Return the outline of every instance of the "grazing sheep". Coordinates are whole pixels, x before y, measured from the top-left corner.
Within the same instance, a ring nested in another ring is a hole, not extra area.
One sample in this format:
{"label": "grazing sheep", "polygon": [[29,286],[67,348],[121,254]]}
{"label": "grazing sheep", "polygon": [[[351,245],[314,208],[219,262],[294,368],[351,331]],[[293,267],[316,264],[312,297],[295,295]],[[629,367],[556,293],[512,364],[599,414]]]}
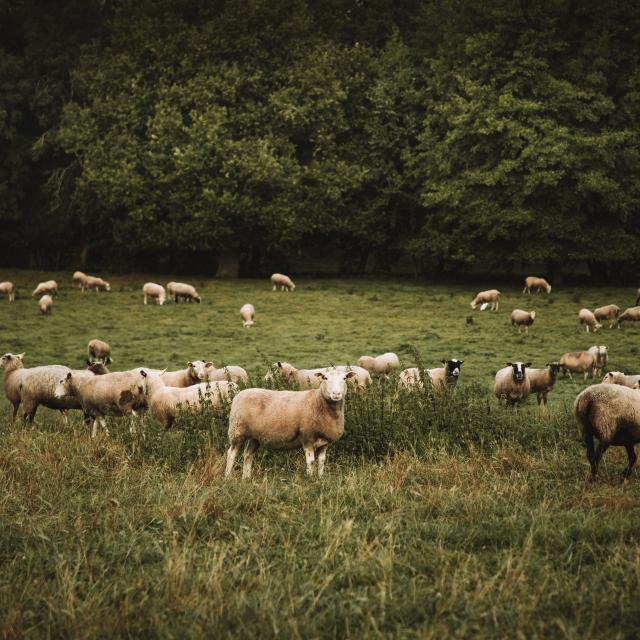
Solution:
{"label": "grazing sheep", "polygon": [[459,378],[461,365],[463,364],[463,360],[453,359],[445,360],[441,360],[444,367],[429,369],[425,369],[421,372],[418,367],[414,367],[403,370],[400,374],[400,385],[407,389],[414,387],[422,387],[424,376],[430,381],[436,394],[445,388],[454,389]]}
{"label": "grazing sheep", "polygon": [[553,390],[558,373],[563,366],[558,362],[553,362],[545,365],[544,369],[531,368],[527,369],[526,373],[530,384],[530,394],[536,393],[537,397],[538,405],[542,404],[547,405],[547,396],[549,392]]}
{"label": "grazing sheep", "polygon": [[43,294],[56,295],[58,294],[58,286],[55,280],[48,281],[39,283],[30,296],[35,299],[38,296],[42,296]]}
{"label": "grazing sheep", "polygon": [[344,372],[352,371],[356,374],[352,381],[358,388],[363,389],[370,385],[372,381],[371,377],[368,371],[360,366],[342,365],[311,369],[297,369],[287,362],[279,362],[272,364],[272,370],[280,375],[284,381],[290,384],[295,384],[301,389],[317,388],[321,383],[321,379],[316,375],[319,373],[325,373],[330,370],[336,370]]}
{"label": "grazing sheep", "polygon": [[583,308],[578,312],[579,322],[585,325],[586,332],[593,331],[594,333],[598,331],[602,326],[596,319],[595,315],[589,309]]}
{"label": "grazing sheep", "polygon": [[536,290],[539,293],[545,291],[548,295],[551,291],[551,285],[543,278],[533,276],[525,277],[525,286],[522,293],[530,293],[532,289]]}
{"label": "grazing sheep", "polygon": [[358,366],[359,366],[367,370],[371,374],[375,374],[387,376],[393,370],[400,370],[400,362],[398,356],[392,352],[388,352],[381,355],[373,357],[369,356],[361,356],[358,360]]}
{"label": "grazing sheep", "polygon": [[62,398],[66,396],[72,396],[78,400],[84,412],[93,418],[92,437],[96,437],[100,425],[107,434],[105,416],[109,415],[122,416],[128,416],[132,415],[134,408],[146,404],[147,380],[147,372],[143,369],[138,371],[116,372],[90,378],[81,378],[70,371],[58,380],[54,392],[55,398]]}
{"label": "grazing sheep", "polygon": [[147,305],[148,298],[156,299],[156,304],[163,305],[166,300],[166,293],[165,288],[161,285],[154,283],[148,282],[143,285],[144,304]]}
{"label": "grazing sheep", "polygon": [[[603,454],[609,446],[625,446],[628,457],[628,464],[623,475],[625,479],[629,477],[637,458],[634,445],[640,441],[640,393],[624,386],[605,384],[595,384],[582,391],[575,400],[573,410],[576,420],[581,428],[583,437],[587,450],[587,458],[591,467],[591,482],[596,480],[599,463]],[[594,437],[599,440],[598,446],[594,449]]]}
{"label": "grazing sheep", "polygon": [[243,324],[243,327],[248,328],[255,324],[254,318],[255,316],[255,310],[252,304],[247,303],[241,307],[240,312]]}
{"label": "grazing sheep", "polygon": [[614,304],[610,304],[605,306],[595,309],[593,313],[597,321],[603,321],[608,320],[610,329],[617,325],[617,319],[620,313],[620,308]]}
{"label": "grazing sheep", "polygon": [[111,353],[111,348],[109,344],[99,339],[91,339],[88,344],[88,356],[90,365],[93,361],[101,362],[104,364],[108,364],[112,362]]}
{"label": "grazing sheep", "polygon": [[293,291],[295,289],[295,285],[291,279],[287,276],[283,274],[278,273],[274,273],[270,279],[273,286],[273,291],[276,291],[278,286],[280,286],[281,290]]}
{"label": "grazing sheep", "polygon": [[88,290],[95,290],[97,294],[97,292],[103,290],[107,292],[111,292],[111,287],[108,282],[99,277],[92,276],[86,275],[84,282],[84,287]]}
{"label": "grazing sheep", "polygon": [[621,314],[619,316],[617,320],[617,326],[620,327],[624,321],[630,321],[635,322],[640,320],[640,306],[636,306],[634,307],[628,308]]}
{"label": "grazing sheep", "polygon": [[4,384],[5,394],[13,407],[12,421],[14,421],[21,403],[24,411],[23,417],[25,421],[30,422],[34,419],[38,406],[42,405],[60,411],[67,423],[69,409],[81,409],[79,402],[73,397],[55,398],[54,393],[55,386],[60,377],[72,372],[80,378],[88,378],[109,372],[103,365],[95,365],[86,370],[70,370],[67,366],[57,365],[52,365],[29,368],[25,368],[23,363],[24,353],[15,355],[8,353],[0,357],[0,368],[4,369]]}
{"label": "grazing sheep", "polygon": [[608,362],[608,351],[607,347],[603,345],[593,346],[587,350],[594,355],[595,360],[594,371],[594,375],[600,375],[603,370],[606,369]]}
{"label": "grazing sheep", "polygon": [[75,271],[72,278],[74,283],[78,284],[80,289],[83,291],[85,290],[87,275],[80,271]]}
{"label": "grazing sheep", "polygon": [[9,281],[0,282],[0,295],[7,295],[9,302],[15,301],[15,287],[13,283]]}
{"label": "grazing sheep", "polygon": [[53,305],[53,298],[49,295],[43,295],[38,302],[39,307],[40,311],[43,315],[50,313]]}
{"label": "grazing sheep", "polygon": [[222,381],[241,382],[246,384],[250,381],[246,370],[239,366],[232,365],[228,365],[220,368],[216,368],[212,361],[205,362],[201,360],[197,360],[187,365],[193,367],[199,380],[206,382]]}
{"label": "grazing sheep", "polygon": [[628,387],[629,388],[635,388],[640,379],[640,375],[627,375],[621,372],[615,371],[606,373],[602,380],[602,384],[614,384]]}
{"label": "grazing sheep", "polygon": [[347,391],[346,381],[356,375],[354,371],[348,372],[333,370],[315,373],[320,382],[319,388],[303,391],[280,391],[260,389],[247,389],[237,394],[232,402],[229,420],[229,446],[225,475],[227,479],[232,472],[235,460],[241,446],[245,444],[243,459],[243,478],[250,478],[253,452],[261,445],[269,449],[291,449],[302,445],[305,455],[308,475],[313,475],[315,456],[318,458],[317,468],[318,478],[323,476],[328,445],[339,439],[344,431],[344,401]]}
{"label": "grazing sheep", "polygon": [[511,314],[511,324],[518,327],[519,334],[524,326],[525,333],[528,333],[529,328],[535,320],[536,316],[536,312],[532,311],[528,312],[520,309],[514,309]]}
{"label": "grazing sheep", "polygon": [[202,361],[195,361],[195,363],[191,362],[188,362],[185,369],[174,371],[165,371],[161,372],[162,379],[165,385],[169,387],[176,387],[185,388],[200,383],[196,363]]}
{"label": "grazing sheep", "polygon": [[560,361],[564,373],[568,373],[570,378],[572,379],[572,373],[584,373],[584,380],[587,380],[589,373],[594,377],[596,365],[596,358],[593,352],[587,351],[566,352],[560,359]]}
{"label": "grazing sheep", "polygon": [[176,282],[169,282],[166,288],[168,295],[173,296],[176,304],[181,298],[190,303],[194,301],[200,304],[201,298],[194,286],[188,284]]}
{"label": "grazing sheep", "polygon": [[481,305],[481,310],[484,310],[490,304],[490,310],[498,311],[499,307],[499,301],[501,294],[497,289],[490,290],[479,292],[470,304],[471,308],[474,309],[479,305]]}
{"label": "grazing sheep", "polygon": [[530,393],[530,384],[526,369],[531,366],[531,363],[513,362],[515,363],[507,363],[506,367],[499,370],[496,374],[495,378],[494,393],[498,399],[505,399],[508,405],[515,405],[526,400]]}

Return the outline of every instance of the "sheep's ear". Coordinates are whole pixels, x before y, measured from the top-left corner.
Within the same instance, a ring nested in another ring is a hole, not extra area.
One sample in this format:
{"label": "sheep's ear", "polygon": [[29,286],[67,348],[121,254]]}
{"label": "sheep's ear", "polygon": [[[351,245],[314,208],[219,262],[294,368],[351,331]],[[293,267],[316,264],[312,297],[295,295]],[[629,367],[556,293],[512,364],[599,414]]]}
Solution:
{"label": "sheep's ear", "polygon": [[159,375],[161,376],[162,375],[167,371],[167,367],[166,367],[161,371],[160,371]]}
{"label": "sheep's ear", "polygon": [[24,353],[18,354],[15,357],[21,360],[23,359],[26,354],[26,352],[22,352]]}
{"label": "sheep's ear", "polygon": [[458,363],[460,365],[461,365],[465,362],[463,360],[459,360]]}
{"label": "sheep's ear", "polygon": [[350,371],[345,375],[345,379],[347,380],[356,377],[357,373],[354,371]]}
{"label": "sheep's ear", "polygon": [[140,372],[140,373],[142,377],[146,378],[148,374],[147,373],[143,368]]}
{"label": "sheep's ear", "polygon": [[281,362],[277,362],[276,364],[278,368],[282,368],[282,364]]}
{"label": "sheep's ear", "polygon": [[506,366],[513,366],[513,363],[509,362],[508,363],[507,361]]}
{"label": "sheep's ear", "polygon": [[[325,380],[327,379],[324,373],[320,372],[316,372],[314,375],[317,377],[322,379]],[[354,372],[350,372],[348,373],[352,373]]]}
{"label": "sheep's ear", "polygon": [[68,372],[68,374],[66,376],[66,380],[70,380],[72,377],[72,372]]}
{"label": "sheep's ear", "polygon": [[187,368],[192,368],[194,367],[193,362],[189,361],[191,362],[187,362],[186,365]]}
{"label": "sheep's ear", "polygon": [[446,361],[447,362],[445,359],[441,359],[440,363],[441,361],[441,363],[446,365]]}
{"label": "sheep's ear", "polygon": [[206,367],[204,368],[209,368],[214,367],[214,366],[213,362],[209,361],[210,362],[206,362],[204,366]]}
{"label": "sheep's ear", "polygon": [[524,364],[525,368],[527,368],[531,367],[532,363],[530,362],[528,362]]}

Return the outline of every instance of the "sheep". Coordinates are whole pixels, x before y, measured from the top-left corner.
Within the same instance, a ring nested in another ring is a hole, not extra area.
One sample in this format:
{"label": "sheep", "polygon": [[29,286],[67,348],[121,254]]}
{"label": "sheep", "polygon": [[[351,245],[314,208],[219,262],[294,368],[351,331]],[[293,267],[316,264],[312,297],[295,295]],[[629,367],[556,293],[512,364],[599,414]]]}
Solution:
{"label": "sheep", "polygon": [[371,374],[377,374],[387,376],[393,370],[400,370],[400,362],[398,356],[392,352],[388,352],[381,355],[373,357],[369,356],[361,356],[357,362],[359,367],[366,369]]}
{"label": "sheep", "polygon": [[87,378],[109,372],[103,365],[95,365],[86,370],[72,370],[62,365],[52,365],[29,368],[25,368],[23,363],[24,353],[15,355],[8,352],[0,358],[0,368],[4,369],[4,384],[5,394],[13,407],[12,421],[14,421],[21,403],[24,411],[23,418],[26,422],[33,422],[38,406],[42,405],[60,411],[67,423],[69,409],[81,409],[79,402],[74,398],[70,397],[56,398],[54,394],[55,385],[59,378],[71,371],[80,378]]}
{"label": "sheep", "polygon": [[352,381],[358,388],[363,389],[370,385],[372,381],[371,377],[368,371],[360,366],[340,365],[311,369],[297,369],[287,362],[277,362],[272,365],[272,371],[277,372],[285,382],[295,384],[301,389],[317,388],[321,383],[321,379],[316,374],[323,373],[333,369],[344,372],[352,371],[356,374]]}
{"label": "sheep", "polygon": [[561,356],[560,361],[564,373],[567,373],[572,380],[572,373],[584,373],[584,380],[587,380],[589,373],[594,377],[596,365],[596,358],[593,352],[588,351],[567,352]]}
{"label": "sheep", "polygon": [[53,298],[49,295],[43,295],[38,302],[39,307],[40,311],[43,315],[50,313],[53,305]]}
{"label": "sheep", "polygon": [[7,295],[9,302],[15,302],[15,287],[13,283],[9,281],[0,282],[0,295]]}
{"label": "sheep", "polygon": [[636,321],[640,321],[640,306],[637,306],[628,308],[621,314],[619,316],[617,320],[617,326],[621,328],[622,322],[629,321],[635,322]]}
{"label": "sheep", "polygon": [[164,371],[160,373],[164,384],[170,387],[176,387],[185,388],[199,383],[200,381],[196,364],[192,362],[188,362],[185,369],[174,371]]}
{"label": "sheep", "polygon": [[111,287],[108,282],[99,277],[86,275],[84,282],[84,287],[88,290],[94,289],[96,292],[103,290],[107,292],[111,292]]}
{"label": "sheep", "polygon": [[[573,412],[576,420],[581,429],[583,438],[587,449],[587,458],[591,467],[590,481],[596,481],[599,463],[603,454],[609,446],[625,446],[628,457],[628,464],[623,474],[625,480],[629,477],[637,458],[634,445],[640,441],[640,394],[635,390],[619,385],[595,384],[582,391],[574,401]],[[594,449],[594,437],[599,440],[598,446]]]}
{"label": "sheep", "polygon": [[530,384],[530,394],[536,393],[538,405],[542,404],[547,405],[547,395],[554,387],[558,373],[563,366],[558,362],[546,363],[544,369],[531,368],[527,369],[526,373]]}
{"label": "sheep", "polygon": [[160,305],[164,304],[166,300],[166,293],[165,288],[161,285],[154,283],[148,282],[143,285],[144,304],[146,305],[149,298],[156,299],[156,303]]}
{"label": "sheep", "polygon": [[508,405],[515,405],[526,400],[530,393],[530,383],[526,369],[530,367],[532,363],[513,362],[515,363],[507,363],[506,367],[499,370],[495,375],[494,393],[498,399],[505,399]]}
{"label": "sheep", "polygon": [[304,391],[281,391],[252,388],[240,392],[234,397],[231,407],[228,433],[230,445],[228,449],[225,478],[231,475],[236,457],[241,446],[244,445],[242,478],[250,478],[253,452],[261,445],[268,449],[290,449],[300,446],[304,449],[308,476],[313,476],[314,462],[317,454],[317,474],[320,479],[323,475],[328,445],[339,439],[344,431],[344,401],[347,391],[346,381],[356,376],[354,371],[347,372],[331,369],[315,374],[320,383],[317,388]]}
{"label": "sheep", "polygon": [[414,387],[422,387],[425,376],[431,383],[435,392],[438,393],[446,388],[454,389],[459,378],[461,365],[464,361],[454,358],[449,360],[444,359],[440,361],[444,366],[439,368],[425,369],[421,372],[418,367],[414,367],[403,370],[400,374],[400,385],[407,389]]}
{"label": "sheep", "polygon": [[109,344],[99,339],[91,339],[88,344],[88,351],[89,363],[96,361],[101,362],[104,364],[108,364],[112,362],[111,353],[111,348]]}
{"label": "sheep", "polygon": [[589,352],[593,354],[595,359],[594,372],[594,378],[596,374],[599,375],[606,367],[608,363],[608,351],[607,347],[603,345],[593,346],[588,349]]}
{"label": "sheep", "polygon": [[585,325],[586,330],[587,334],[590,330],[596,333],[602,326],[596,319],[595,315],[587,308],[583,308],[578,312],[579,322]]}
{"label": "sheep", "polygon": [[280,286],[281,290],[293,291],[295,289],[295,285],[291,279],[291,278],[283,274],[277,273],[273,273],[270,279],[273,286],[273,291],[276,291],[278,286]]}
{"label": "sheep", "polygon": [[525,333],[528,333],[529,328],[535,320],[536,316],[536,312],[532,311],[528,312],[520,309],[514,309],[511,314],[511,324],[518,327],[518,332],[519,334],[524,326]]}
{"label": "sheep", "polygon": [[615,371],[606,373],[602,380],[602,384],[615,384],[628,387],[629,388],[635,388],[640,379],[640,375],[627,375],[621,372]]}
{"label": "sheep", "polygon": [[30,296],[35,299],[38,296],[45,294],[54,295],[58,295],[58,286],[55,280],[51,280],[39,283]]}
{"label": "sheep", "polygon": [[97,436],[98,426],[102,426],[107,434],[105,415],[130,416],[136,406],[142,405],[146,402],[147,384],[148,375],[145,370],[141,370],[111,373],[91,378],[81,378],[70,371],[64,376],[60,378],[55,386],[54,395],[57,398],[72,396],[77,399],[85,412],[93,418],[92,439]]}
{"label": "sheep", "polygon": [[163,379],[162,375],[149,374],[147,387],[149,396],[149,405],[152,417],[160,422],[166,431],[172,427],[180,410],[192,411],[201,409],[205,402],[210,402],[213,407],[221,406],[222,401],[238,390],[238,386],[232,382],[224,381],[212,383],[202,383],[187,387],[180,387],[168,386]]}
{"label": "sheep", "polygon": [[609,320],[609,328],[612,329],[617,323],[617,319],[620,313],[620,308],[614,304],[610,304],[605,306],[595,309],[593,313],[597,321]]}
{"label": "sheep", "polygon": [[246,384],[250,381],[246,370],[239,366],[229,365],[217,369],[212,361],[205,362],[201,360],[197,360],[187,365],[193,367],[199,380],[205,382],[222,381],[241,382]]}
{"label": "sheep", "polygon": [[484,310],[490,304],[490,310],[498,311],[499,307],[499,300],[502,293],[496,289],[479,292],[470,304],[471,308],[474,309],[479,305],[481,305],[481,310]]}
{"label": "sheep", "polygon": [[533,288],[539,293],[544,290],[548,295],[551,291],[551,285],[543,278],[533,276],[525,277],[525,286],[522,293],[530,293]]}
{"label": "sheep", "polygon": [[248,328],[255,324],[254,318],[255,316],[255,310],[252,304],[247,303],[241,307],[240,312],[243,324],[243,327]]}
{"label": "sheep", "polygon": [[168,282],[166,289],[168,295],[173,296],[176,303],[181,298],[190,303],[195,300],[199,304],[201,301],[201,297],[193,286],[188,284],[176,282]]}
{"label": "sheep", "polygon": [[85,290],[87,275],[83,272],[79,271],[75,271],[72,277],[74,283],[78,284],[81,291]]}

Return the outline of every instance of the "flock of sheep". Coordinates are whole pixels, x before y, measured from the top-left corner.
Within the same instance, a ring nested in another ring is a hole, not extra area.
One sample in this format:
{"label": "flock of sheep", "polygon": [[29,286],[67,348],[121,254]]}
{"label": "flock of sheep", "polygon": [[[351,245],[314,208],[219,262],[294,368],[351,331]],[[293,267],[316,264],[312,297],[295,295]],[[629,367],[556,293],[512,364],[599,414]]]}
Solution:
{"label": "flock of sheep", "polygon": [[[174,423],[179,412],[200,409],[205,402],[215,406],[232,397],[229,419],[229,446],[225,476],[231,475],[240,448],[244,446],[242,476],[250,478],[252,455],[259,445],[269,449],[303,448],[309,475],[323,475],[327,449],[344,432],[344,401],[349,384],[359,391],[366,390],[374,375],[387,377],[397,371],[399,387],[409,390],[427,387],[437,394],[455,389],[463,361],[453,358],[441,361],[442,367],[431,369],[410,368],[402,370],[398,356],[393,353],[360,357],[357,365],[342,365],[312,369],[298,369],[286,362],[276,362],[264,378],[268,383],[276,377],[296,390],[238,388],[250,384],[247,372],[240,366],[215,367],[214,362],[190,361],[183,370],[168,372],[141,367],[125,372],[109,372],[105,366],[111,362],[111,348],[106,342],[96,339],[88,343],[89,368],[77,371],[61,365],[24,368],[23,354],[6,353],[0,360],[0,368],[4,369],[4,391],[13,408],[13,421],[22,403],[25,420],[32,421],[39,405],[59,410],[67,421],[69,409],[82,409],[87,422],[93,421],[92,436],[96,437],[99,426],[106,430],[106,415],[135,416],[147,410],[168,430]],[[574,414],[582,430],[594,480],[602,454],[611,445],[625,446],[630,460],[624,475],[629,476],[636,460],[634,446],[640,439],[640,377],[609,371],[600,384],[592,385],[579,394],[574,405]],[[535,392],[539,405],[545,404],[560,371],[594,376],[607,366],[608,354],[606,346],[596,345],[585,351],[567,353],[542,369],[531,369],[531,363],[512,362],[495,374],[494,394],[509,405],[517,405]],[[598,320],[609,320],[611,329],[625,320],[640,320],[640,305],[622,312],[615,304],[591,311],[582,308],[578,317],[588,330],[598,331],[603,325]],[[161,306],[170,295],[175,301],[200,302],[201,298],[193,285],[171,282],[165,288],[153,282],[143,285],[144,305],[151,297]],[[58,288],[54,280],[38,284],[31,297],[41,296],[39,303],[43,313],[48,312]],[[500,291],[494,289],[478,293],[471,303],[472,308],[499,310]],[[109,282],[77,271],[72,277],[82,290],[110,291]],[[537,314],[517,309],[511,313],[511,323],[528,331]],[[523,292],[540,291],[551,292],[551,286],[543,278],[527,277]],[[296,285],[284,274],[272,274],[273,289],[293,291]],[[250,303],[240,309],[243,327],[254,325],[255,310]],[[0,292],[15,300],[15,289],[12,283],[2,282]]]}

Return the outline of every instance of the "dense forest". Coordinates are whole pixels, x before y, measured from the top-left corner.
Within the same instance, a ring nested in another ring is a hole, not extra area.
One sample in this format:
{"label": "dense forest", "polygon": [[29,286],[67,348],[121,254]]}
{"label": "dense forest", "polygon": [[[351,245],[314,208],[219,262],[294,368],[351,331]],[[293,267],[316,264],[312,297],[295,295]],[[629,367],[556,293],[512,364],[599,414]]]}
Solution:
{"label": "dense forest", "polygon": [[508,272],[537,267],[555,279],[582,267],[599,280],[635,280],[640,249],[640,3],[598,0],[159,0],[3,0],[0,11],[0,209],[3,246],[0,265],[37,268],[181,269],[186,272],[255,275],[304,263],[305,257],[332,260],[338,273],[388,272],[401,262],[420,278],[493,269]]}

